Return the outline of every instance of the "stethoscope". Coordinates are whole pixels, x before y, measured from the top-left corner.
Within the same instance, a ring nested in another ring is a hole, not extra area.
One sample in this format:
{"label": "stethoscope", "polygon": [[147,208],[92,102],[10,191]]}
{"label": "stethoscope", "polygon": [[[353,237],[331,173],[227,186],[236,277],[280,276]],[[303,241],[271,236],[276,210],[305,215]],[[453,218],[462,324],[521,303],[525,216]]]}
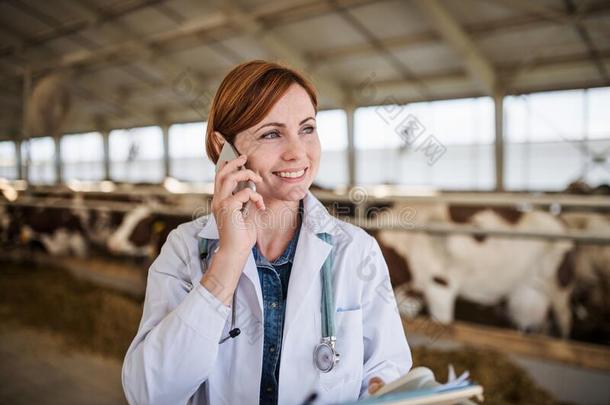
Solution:
{"label": "stethoscope", "polygon": [[[336,342],[334,318],[334,304],[332,284],[332,251],[327,257],[322,267],[321,276],[322,287],[321,298],[321,341],[314,347],[313,358],[315,366],[322,372],[326,373],[331,371],[339,362],[340,356],[336,348]],[[237,337],[241,333],[240,329],[236,327],[236,301],[237,289],[233,295],[232,301],[231,320],[231,326],[228,335],[220,339],[219,344],[225,343],[228,339]],[[208,240],[204,238],[199,238],[199,255],[202,263],[204,273],[207,265],[208,247]],[[316,235],[324,241],[332,245],[331,236],[327,233],[320,233]]]}
{"label": "stethoscope", "polygon": [[[330,372],[339,361],[340,356],[336,349],[336,342],[334,318],[334,309],[332,281],[332,251],[328,255],[322,267],[322,272],[321,313],[322,317],[321,321],[322,337],[320,343],[315,347],[313,357],[314,363],[319,370],[325,373]],[[329,233],[320,233],[316,235],[332,246],[332,241]]]}
{"label": "stethoscope", "polygon": [[[225,343],[229,338],[235,338],[241,333],[240,329],[235,327],[236,321],[236,304],[237,286],[232,298],[231,319],[231,328],[229,331],[228,335],[220,339],[219,344]],[[205,272],[207,268],[208,246],[208,239],[200,238],[198,244],[199,256],[202,263],[202,271]],[[217,248],[214,253],[219,249]]]}

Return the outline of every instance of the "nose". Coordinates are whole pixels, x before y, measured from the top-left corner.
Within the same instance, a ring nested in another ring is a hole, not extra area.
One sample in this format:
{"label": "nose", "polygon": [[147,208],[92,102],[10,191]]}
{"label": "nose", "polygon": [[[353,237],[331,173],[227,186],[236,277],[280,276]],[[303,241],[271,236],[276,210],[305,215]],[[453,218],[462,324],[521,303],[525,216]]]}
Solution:
{"label": "nose", "polygon": [[282,159],[288,161],[297,161],[303,159],[306,155],[306,149],[304,143],[298,134],[294,136],[288,137],[285,147],[281,155]]}

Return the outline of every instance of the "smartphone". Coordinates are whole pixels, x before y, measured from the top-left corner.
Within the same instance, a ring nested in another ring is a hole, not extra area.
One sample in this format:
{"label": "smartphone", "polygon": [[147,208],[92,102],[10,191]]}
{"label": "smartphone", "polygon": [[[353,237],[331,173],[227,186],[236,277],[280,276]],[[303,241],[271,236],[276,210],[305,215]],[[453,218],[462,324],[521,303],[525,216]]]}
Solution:
{"label": "smartphone", "polygon": [[[229,142],[225,141],[216,164],[216,172],[218,172],[223,161],[228,161],[233,160],[239,157],[240,155],[236,149]],[[256,186],[254,182],[250,181],[243,181],[238,183],[237,187],[233,190],[233,194],[247,187],[256,192]],[[244,204],[241,210],[244,215],[247,213],[247,209],[249,202]],[[245,170],[245,166],[241,166],[238,170]]]}

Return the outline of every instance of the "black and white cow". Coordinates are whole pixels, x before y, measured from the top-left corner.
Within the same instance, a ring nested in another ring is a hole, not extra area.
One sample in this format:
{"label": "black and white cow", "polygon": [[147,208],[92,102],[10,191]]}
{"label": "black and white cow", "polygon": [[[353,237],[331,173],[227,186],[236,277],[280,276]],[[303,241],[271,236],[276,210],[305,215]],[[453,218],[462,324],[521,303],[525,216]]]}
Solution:
{"label": "black and white cow", "polygon": [[107,241],[107,249],[113,254],[153,259],[159,254],[160,250],[171,230],[175,229],[179,224],[190,221],[193,218],[183,215],[170,215],[157,212],[159,205],[147,203],[139,205],[125,215],[120,225],[110,236]]}

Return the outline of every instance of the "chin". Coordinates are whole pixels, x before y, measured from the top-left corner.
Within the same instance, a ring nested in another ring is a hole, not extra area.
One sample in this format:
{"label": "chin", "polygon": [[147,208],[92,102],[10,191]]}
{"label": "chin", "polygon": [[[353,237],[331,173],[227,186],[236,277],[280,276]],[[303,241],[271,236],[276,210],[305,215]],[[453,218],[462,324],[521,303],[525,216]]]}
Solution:
{"label": "chin", "polygon": [[309,185],[298,185],[291,188],[282,194],[281,199],[285,201],[298,201],[302,199],[306,196],[309,189]]}

